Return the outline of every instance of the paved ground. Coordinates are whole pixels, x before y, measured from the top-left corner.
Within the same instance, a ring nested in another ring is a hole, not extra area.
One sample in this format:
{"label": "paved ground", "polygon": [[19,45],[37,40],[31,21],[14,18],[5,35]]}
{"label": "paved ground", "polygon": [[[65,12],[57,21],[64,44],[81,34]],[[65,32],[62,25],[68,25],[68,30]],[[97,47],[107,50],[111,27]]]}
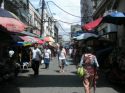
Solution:
{"label": "paved ground", "polygon": [[[10,83],[6,83],[1,86],[0,89],[0,93],[84,93],[84,92],[81,80],[76,75],[76,69],[74,65],[69,65],[65,67],[65,71],[64,73],[60,73],[58,72],[59,68],[58,69],[57,59],[55,58],[53,58],[53,60],[50,65],[50,68],[48,70],[44,69],[44,65],[41,65],[40,68],[40,75],[36,77],[35,77],[32,75],[33,73],[32,69],[30,68],[24,72],[19,74],[19,75],[15,81]],[[121,87],[115,86],[111,84],[105,80],[105,76],[103,74],[101,77],[100,75],[100,80],[98,80],[96,93],[125,93],[125,88]]]}

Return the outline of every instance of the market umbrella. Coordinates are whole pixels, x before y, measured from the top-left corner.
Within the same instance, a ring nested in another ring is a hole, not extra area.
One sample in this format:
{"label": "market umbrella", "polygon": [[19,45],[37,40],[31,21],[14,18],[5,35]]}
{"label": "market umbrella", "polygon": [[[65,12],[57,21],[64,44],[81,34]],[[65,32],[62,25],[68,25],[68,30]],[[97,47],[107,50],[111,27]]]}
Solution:
{"label": "market umbrella", "polygon": [[45,41],[35,37],[33,37],[36,41],[38,44],[44,44],[45,42]]}
{"label": "market umbrella", "polygon": [[45,41],[40,39],[36,37],[26,36],[19,36],[24,42],[28,42],[33,43],[43,44]]}
{"label": "market umbrella", "polygon": [[98,35],[91,33],[85,33],[81,34],[81,35],[76,37],[77,40],[83,40],[87,39],[91,37],[97,38],[98,36]]}
{"label": "market umbrella", "polygon": [[28,42],[35,43],[36,41],[33,37],[29,36],[19,36],[24,42]]}
{"label": "market umbrella", "polygon": [[16,45],[19,46],[28,46],[33,44],[30,42],[16,42]]}
{"label": "market umbrella", "polygon": [[24,31],[27,26],[19,20],[15,18],[12,14],[13,13],[11,13],[8,11],[1,8],[0,9],[0,25],[6,28],[8,31],[13,32],[20,32]]}
{"label": "market umbrella", "polygon": [[52,37],[48,36],[44,38],[44,41],[49,42],[55,42],[55,41]]}
{"label": "market umbrella", "polygon": [[110,23],[118,25],[125,24],[125,13],[124,12],[114,11],[107,14],[107,15],[103,17],[102,23]]}

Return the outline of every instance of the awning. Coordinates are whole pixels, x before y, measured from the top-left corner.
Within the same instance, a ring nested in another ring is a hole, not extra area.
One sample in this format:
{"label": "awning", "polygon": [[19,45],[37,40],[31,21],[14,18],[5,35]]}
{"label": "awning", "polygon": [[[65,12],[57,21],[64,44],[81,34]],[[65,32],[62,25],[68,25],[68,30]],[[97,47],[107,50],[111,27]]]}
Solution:
{"label": "awning", "polygon": [[102,23],[110,23],[118,25],[125,24],[125,13],[116,11],[112,11],[114,12],[111,12],[105,16],[103,18]]}
{"label": "awning", "polygon": [[6,31],[15,32],[20,32],[24,31],[24,30],[27,26],[19,20],[14,17],[10,12],[1,8],[0,9],[0,25],[6,28],[8,30]]}
{"label": "awning", "polygon": [[97,27],[101,22],[103,18],[104,17],[101,17],[93,21],[82,26],[82,29],[89,31],[90,31]]}
{"label": "awning", "polygon": [[33,43],[43,44],[45,41],[40,39],[36,37],[26,36],[19,36],[24,42],[28,42]]}
{"label": "awning", "polygon": [[48,36],[44,38],[44,41],[49,42],[55,42],[55,41],[52,37]]}
{"label": "awning", "polygon": [[45,42],[45,41],[35,37],[33,37],[36,41],[38,44],[44,44]]}
{"label": "awning", "polygon": [[34,38],[30,36],[19,36],[24,42],[28,42],[35,43],[37,41],[35,40],[34,39]]}
{"label": "awning", "polygon": [[16,42],[16,46],[28,46],[33,44],[30,42]]}
{"label": "awning", "polygon": [[98,36],[98,35],[91,33],[85,33],[81,34],[81,35],[76,37],[76,40],[83,40],[87,39],[91,37],[97,38]]}
{"label": "awning", "polygon": [[21,32],[18,34],[24,36],[24,35],[27,36],[37,37],[39,36],[32,33],[25,31]]}

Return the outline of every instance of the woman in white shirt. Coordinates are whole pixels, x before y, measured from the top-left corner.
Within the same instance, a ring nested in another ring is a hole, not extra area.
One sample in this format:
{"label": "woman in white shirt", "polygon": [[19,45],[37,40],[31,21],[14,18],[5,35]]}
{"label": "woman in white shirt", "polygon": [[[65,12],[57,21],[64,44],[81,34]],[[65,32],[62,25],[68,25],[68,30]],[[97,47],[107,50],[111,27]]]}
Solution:
{"label": "woman in white shirt", "polygon": [[65,61],[66,57],[66,51],[61,45],[60,47],[59,58],[59,62],[60,72],[64,72]]}

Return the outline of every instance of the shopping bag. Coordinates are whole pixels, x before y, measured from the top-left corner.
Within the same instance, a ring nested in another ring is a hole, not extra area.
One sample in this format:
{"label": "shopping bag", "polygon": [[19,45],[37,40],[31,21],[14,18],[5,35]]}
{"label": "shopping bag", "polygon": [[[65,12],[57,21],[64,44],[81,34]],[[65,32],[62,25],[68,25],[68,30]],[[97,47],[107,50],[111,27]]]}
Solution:
{"label": "shopping bag", "polygon": [[85,73],[86,75],[86,69],[85,71],[84,67],[78,67],[77,70],[77,75],[80,77],[84,77]]}
{"label": "shopping bag", "polygon": [[44,60],[41,60],[41,64],[44,64]]}

